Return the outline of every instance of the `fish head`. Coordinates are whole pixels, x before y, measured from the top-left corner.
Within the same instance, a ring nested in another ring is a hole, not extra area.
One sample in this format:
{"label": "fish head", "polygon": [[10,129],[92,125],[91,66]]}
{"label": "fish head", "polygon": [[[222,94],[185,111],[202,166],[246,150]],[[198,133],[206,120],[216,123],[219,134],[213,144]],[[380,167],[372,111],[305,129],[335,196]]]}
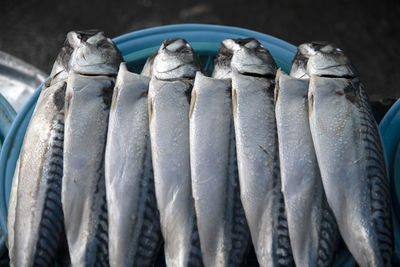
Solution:
{"label": "fish head", "polygon": [[223,40],[220,47],[217,55],[214,61],[214,69],[212,75],[213,78],[220,79],[227,79],[231,78],[232,71],[231,66],[231,61],[233,53],[232,50],[228,49],[226,45],[225,45]]}
{"label": "fish head", "polygon": [[309,76],[314,75],[330,77],[334,77],[353,78],[357,76],[357,72],[354,67],[346,56],[342,50],[333,44],[327,44],[324,46],[318,47],[318,49],[315,49],[310,56],[307,63],[307,72]]}
{"label": "fish head", "polygon": [[89,31],[73,31],[68,33],[67,37],[69,41],[75,48],[71,56],[70,67],[76,73],[87,75],[116,75],[118,71],[120,63],[123,60],[120,52],[110,38],[105,37],[103,32],[94,30]]}
{"label": "fish head", "polygon": [[176,39],[169,39],[163,42],[156,55],[154,59],[152,70],[152,75],[159,79],[165,80],[168,79],[176,79],[181,78],[194,79],[197,71],[201,68],[196,55],[189,43],[187,43],[184,39],[178,38]]}
{"label": "fish head", "polygon": [[53,65],[50,75],[50,83],[52,84],[56,83],[61,80],[66,80],[68,77],[68,73],[70,69],[70,61],[71,55],[75,49],[74,44],[70,42],[71,41],[67,38],[66,38],[58,55]]}
{"label": "fish head", "polygon": [[276,64],[268,50],[264,47],[256,40],[253,38],[249,38],[245,39],[228,39],[223,41],[226,47],[232,51],[233,53],[231,61],[231,67],[235,70],[242,74],[253,75],[261,76],[269,78],[274,78],[277,70]]}
{"label": "fish head", "polygon": [[310,43],[305,43],[298,46],[298,50],[292,62],[291,73],[290,71],[290,76],[300,79],[309,79],[310,77],[308,73],[307,72],[307,65],[309,58],[317,53],[320,49],[320,48],[325,46],[328,44],[327,42],[315,41]]}

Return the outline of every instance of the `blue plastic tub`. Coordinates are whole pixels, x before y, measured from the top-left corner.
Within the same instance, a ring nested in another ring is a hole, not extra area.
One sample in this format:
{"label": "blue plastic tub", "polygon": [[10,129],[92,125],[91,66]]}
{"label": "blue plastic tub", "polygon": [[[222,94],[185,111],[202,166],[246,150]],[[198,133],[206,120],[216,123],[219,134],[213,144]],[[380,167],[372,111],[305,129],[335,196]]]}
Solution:
{"label": "blue plastic tub", "polygon": [[[0,94],[0,150],[2,149],[2,145],[5,140],[5,139],[8,134],[12,124],[13,120],[15,119],[16,113],[15,111],[8,101]],[[1,228],[0,235],[0,255],[3,253],[4,249],[4,245],[5,233],[3,233],[3,228]],[[0,196],[2,193],[4,191],[0,191]]]}
{"label": "blue plastic tub", "polygon": [[[123,56],[130,70],[135,72],[139,72],[143,66],[146,60],[152,53],[158,49],[161,44],[165,39],[178,37],[186,39],[192,46],[196,52],[205,70],[209,73],[213,70],[213,59],[219,49],[221,41],[227,38],[244,38],[253,37],[260,41],[271,53],[280,68],[282,68],[285,72],[289,73],[292,60],[297,50],[295,46],[271,36],[250,30],[240,28],[224,26],[190,24],[156,27],[126,34],[113,39]],[[18,114],[4,143],[3,150],[0,157],[0,223],[1,229],[6,229],[6,223],[8,204],[12,180],[15,167],[23,140],[26,129],[33,111],[42,86],[40,86],[23,108]],[[341,249],[336,260],[335,266],[348,267],[355,266],[355,262],[345,247]]]}
{"label": "blue plastic tub", "polygon": [[400,222],[400,100],[397,100],[395,103],[386,114],[379,125],[379,129],[382,137],[389,177],[394,218],[395,230],[395,252],[398,258],[400,257],[400,228],[399,230]]}

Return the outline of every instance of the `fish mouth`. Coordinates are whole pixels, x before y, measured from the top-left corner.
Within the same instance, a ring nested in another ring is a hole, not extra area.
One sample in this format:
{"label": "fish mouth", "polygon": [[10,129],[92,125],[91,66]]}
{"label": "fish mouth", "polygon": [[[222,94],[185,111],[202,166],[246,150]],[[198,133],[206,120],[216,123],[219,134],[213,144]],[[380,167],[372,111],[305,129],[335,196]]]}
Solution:
{"label": "fish mouth", "polygon": [[169,39],[165,41],[164,42],[161,47],[162,50],[165,50],[169,52],[176,53],[192,53],[192,50],[190,45],[183,39],[179,38],[174,38],[176,39]]}

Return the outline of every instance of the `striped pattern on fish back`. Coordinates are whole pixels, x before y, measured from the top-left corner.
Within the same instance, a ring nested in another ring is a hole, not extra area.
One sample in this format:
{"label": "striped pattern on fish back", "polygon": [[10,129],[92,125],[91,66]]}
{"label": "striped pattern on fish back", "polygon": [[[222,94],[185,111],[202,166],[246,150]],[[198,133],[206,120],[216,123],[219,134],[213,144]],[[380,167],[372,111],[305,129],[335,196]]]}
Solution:
{"label": "striped pattern on fish back", "polygon": [[[356,104],[361,114],[361,127],[360,132],[367,154],[367,171],[370,194],[371,208],[371,214],[374,230],[377,235],[379,246],[380,256],[385,266],[392,266],[393,244],[393,230],[390,197],[390,192],[385,165],[382,146],[379,133],[370,106],[365,90],[362,84],[357,81],[352,86],[357,86],[353,90],[355,93]],[[350,101],[352,96],[345,91],[347,97]]]}
{"label": "striped pattern on fish back", "polygon": [[[274,207],[276,208],[277,220],[274,225],[276,228],[276,245],[275,249],[276,249],[277,262],[278,266],[295,266],[294,260],[290,243],[288,226],[283,194],[281,188],[281,179],[280,168],[279,151],[277,142],[278,138],[277,133],[276,120],[274,123],[275,126],[268,130],[275,132],[274,133],[274,138],[276,145],[275,153],[274,157],[273,178],[272,184],[273,190],[275,196],[275,200]],[[272,80],[271,84],[267,91],[269,101],[268,105],[270,113],[275,114],[274,92],[275,84]]]}
{"label": "striped pattern on fish back", "polygon": [[229,266],[239,266],[243,262],[246,252],[248,252],[250,235],[249,230],[245,216],[245,214],[240,197],[240,190],[238,172],[236,150],[236,144],[233,118],[230,123],[230,130],[229,157],[228,175],[229,179],[227,193],[228,198],[227,209],[228,213],[231,217],[226,221],[232,222],[230,235],[231,237],[230,243],[231,247],[229,254]]}
{"label": "striped pattern on fish back", "polygon": [[189,255],[188,263],[188,267],[199,267],[204,266],[202,258],[202,255],[200,245],[200,241],[197,227],[196,216],[194,212],[193,214],[192,221],[193,227],[191,237],[191,249]]}
{"label": "striped pattern on fish back", "polygon": [[157,207],[155,195],[154,179],[150,143],[149,137],[145,143],[145,158],[143,162],[141,178],[142,183],[140,185],[141,188],[140,193],[140,200],[144,199],[143,220],[141,224],[140,234],[138,240],[138,245],[134,260],[134,266],[151,266],[156,259],[158,251],[162,242],[159,213]]}
{"label": "striped pattern on fish back", "polygon": [[92,210],[98,210],[95,214],[98,217],[91,221],[95,222],[93,229],[94,234],[94,247],[90,246],[86,249],[91,250],[85,253],[86,257],[86,262],[89,263],[93,258],[91,252],[92,248],[94,251],[93,252],[95,260],[95,266],[109,266],[108,241],[108,213],[106,195],[105,187],[104,168],[104,152],[103,157],[97,173],[98,174],[97,179],[95,191],[93,195],[94,199],[92,206]]}
{"label": "striped pattern on fish back", "polygon": [[318,244],[318,250],[317,267],[328,267],[333,265],[335,259],[335,255],[337,250],[339,238],[339,234],[336,221],[333,212],[330,207],[327,201],[326,197],[324,192],[322,200],[322,216],[318,236],[319,237]]}
{"label": "striped pattern on fish back", "polygon": [[[277,217],[277,227],[276,231],[277,235],[277,245],[276,249],[278,266],[295,266],[290,243],[288,226],[286,212],[285,210],[283,193],[281,192],[280,169],[279,164],[275,164],[274,169],[274,178],[273,185],[275,190],[274,191],[276,195],[277,200],[275,204],[278,212]],[[277,158],[279,155],[277,152]]]}
{"label": "striped pattern on fish back", "polygon": [[46,181],[46,188],[44,205],[41,217],[38,239],[36,243],[36,249],[33,261],[35,266],[54,266],[56,258],[64,237],[65,239],[64,224],[64,218],[61,201],[61,189],[63,173],[63,152],[64,130],[64,112],[63,110],[55,115],[52,128],[50,132],[49,147],[43,169],[42,179]]}

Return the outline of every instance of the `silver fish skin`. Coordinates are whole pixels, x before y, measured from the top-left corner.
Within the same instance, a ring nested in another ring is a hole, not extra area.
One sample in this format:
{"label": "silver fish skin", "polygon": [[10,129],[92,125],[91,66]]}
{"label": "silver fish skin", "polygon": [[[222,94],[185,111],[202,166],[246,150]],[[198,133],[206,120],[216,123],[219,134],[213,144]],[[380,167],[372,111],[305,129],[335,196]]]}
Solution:
{"label": "silver fish skin", "polygon": [[275,266],[284,265],[289,266],[293,265],[283,197],[281,191],[276,125],[274,109],[274,80],[277,67],[270,53],[258,41],[251,39],[230,40],[230,47],[233,52],[231,63],[232,71],[232,88],[233,114],[235,129],[240,189],[240,194],[258,261],[261,266]]}
{"label": "silver fish skin", "polygon": [[340,233],[352,255],[360,266],[392,266],[393,244],[393,232],[391,208],[389,189],[381,143],[378,129],[370,108],[364,88],[360,83],[358,78],[351,79],[311,76],[308,95],[310,127],[326,196],[338,223]]}
{"label": "silver fish skin", "polygon": [[202,253],[205,266],[239,266],[242,262],[249,246],[250,236],[244,212],[240,199],[236,158],[235,138],[232,113],[231,86],[229,80],[216,79],[207,77],[198,72],[196,76],[192,96],[190,115],[190,153],[193,197],[194,197]]}
{"label": "silver fish skin", "polygon": [[190,80],[194,78],[194,70],[200,70],[195,54],[188,43],[182,39],[166,40],[160,48],[154,62],[149,88],[148,102],[149,112],[149,123],[154,173],[155,189],[158,209],[160,213],[161,229],[164,241],[165,258],[167,266],[203,266],[202,261],[193,200],[191,188],[189,140],[189,120],[188,116],[192,84]]}
{"label": "silver fish skin", "polygon": [[61,182],[63,166],[63,128],[64,124],[63,101],[66,85],[63,80],[47,88],[43,88],[33,115],[26,132],[24,141],[17,164],[13,180],[13,185],[10,197],[8,224],[8,244],[11,266],[32,266],[37,264],[48,266],[54,265],[64,236],[63,215],[61,207]]}
{"label": "silver fish skin", "polygon": [[39,265],[54,266],[55,262],[66,254],[66,239],[64,229],[63,214],[61,206],[61,181],[63,173],[64,108],[64,100],[66,88],[66,81],[69,70],[69,60],[73,50],[73,46],[67,38],[53,66],[53,70],[50,75],[50,79],[43,87],[30,122],[26,132],[20,155],[16,165],[10,198],[8,217],[8,245],[11,266],[26,266]]}
{"label": "silver fish skin", "polygon": [[281,190],[281,181],[279,165],[279,159],[274,107],[273,89],[274,85],[273,81],[262,78],[243,75],[235,72],[232,76],[233,100],[236,139],[240,188],[240,194],[258,261],[261,266],[293,266],[293,261],[290,243],[283,196]]}
{"label": "silver fish skin", "polygon": [[290,241],[296,266],[332,266],[334,261],[337,248],[339,235],[335,219],[326,199],[310,130],[308,116],[308,81],[294,78],[278,70],[276,77],[275,95],[276,101],[275,108],[278,134],[282,189],[284,197],[288,224]]}
{"label": "silver fish skin", "polygon": [[109,113],[115,80],[122,57],[110,39],[105,37],[101,31],[91,36],[72,34],[71,38],[78,44],[71,56],[71,69],[68,79],[65,101],[65,129],[64,152],[64,173],[62,185],[62,205],[65,217],[65,226],[72,266],[108,266],[108,225],[104,165],[104,157]]}
{"label": "silver fish skin", "polygon": [[162,241],[159,218],[155,194],[148,120],[147,93],[150,78],[130,72],[127,68],[125,63],[121,63],[119,70],[113,95],[109,118],[109,122],[105,155],[105,175],[107,198],[109,233],[109,252],[110,266],[152,266]]}
{"label": "silver fish skin", "polygon": [[111,102],[112,91],[114,87],[114,79],[107,76],[86,76],[71,72],[69,76],[66,97],[65,133],[64,146],[64,173],[62,187],[62,201],[65,218],[65,225],[72,266],[96,266],[100,263],[108,267],[108,230],[106,194],[104,172],[104,154],[107,130],[109,110]]}

